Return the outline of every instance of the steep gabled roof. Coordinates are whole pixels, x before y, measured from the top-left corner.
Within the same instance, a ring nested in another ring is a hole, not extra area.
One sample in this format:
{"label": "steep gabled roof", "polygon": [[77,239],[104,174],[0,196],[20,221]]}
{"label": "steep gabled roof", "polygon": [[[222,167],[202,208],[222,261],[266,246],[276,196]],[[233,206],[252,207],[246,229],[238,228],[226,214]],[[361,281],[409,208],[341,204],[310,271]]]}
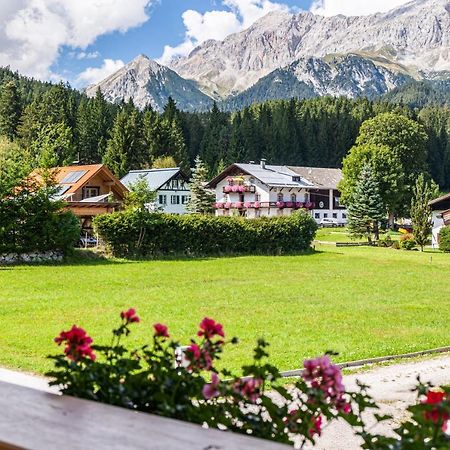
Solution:
{"label": "steep gabled roof", "polygon": [[125,186],[129,187],[133,183],[137,181],[141,178],[145,179],[150,189],[154,191],[159,189],[163,186],[169,181],[180,173],[186,181],[188,177],[182,172],[180,168],[164,168],[162,169],[156,169],[134,170],[131,171],[120,180]]}
{"label": "steep gabled roof", "polygon": [[[94,165],[80,165],[57,167],[49,169],[51,175],[53,176],[60,187],[59,197],[64,198],[68,198],[88,183],[91,179],[97,175],[101,176],[105,181],[112,182],[111,189],[113,191],[122,199],[128,190],[112,172],[104,164],[96,164]],[[30,178],[40,182],[42,181],[42,177],[43,169],[36,169],[30,174]]]}

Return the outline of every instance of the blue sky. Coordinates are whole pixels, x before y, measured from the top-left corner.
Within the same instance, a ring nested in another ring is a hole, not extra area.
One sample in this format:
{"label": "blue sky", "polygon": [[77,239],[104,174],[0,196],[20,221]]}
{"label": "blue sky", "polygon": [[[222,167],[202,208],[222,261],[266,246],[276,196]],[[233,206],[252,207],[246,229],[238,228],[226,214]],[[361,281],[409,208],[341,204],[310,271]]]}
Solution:
{"label": "blue sky", "polygon": [[79,87],[99,81],[142,53],[165,64],[175,56],[188,54],[193,48],[207,39],[222,39],[231,33],[239,31],[249,26],[260,17],[273,10],[284,10],[288,11],[309,10],[326,15],[343,14],[354,15],[385,11],[408,0],[94,0],[0,0],[0,66],[8,65],[24,74],[41,79],[59,80],[64,79]]}

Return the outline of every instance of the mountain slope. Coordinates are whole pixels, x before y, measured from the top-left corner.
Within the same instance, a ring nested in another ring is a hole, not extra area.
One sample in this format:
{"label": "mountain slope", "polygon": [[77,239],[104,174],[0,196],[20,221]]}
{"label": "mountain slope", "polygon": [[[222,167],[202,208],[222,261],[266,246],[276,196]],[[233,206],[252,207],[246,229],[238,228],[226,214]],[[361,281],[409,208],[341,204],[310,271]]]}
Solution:
{"label": "mountain slope", "polygon": [[222,41],[209,40],[195,49],[189,56],[173,61],[171,66],[180,76],[197,81],[203,91],[213,96],[223,98],[243,91],[253,85],[264,76],[281,67],[285,67],[302,58],[315,57],[324,57],[330,54],[362,53],[372,57],[383,57],[392,62],[406,66],[411,74],[417,78],[433,76],[437,72],[450,70],[450,0],[416,0],[389,12],[365,16],[347,17],[343,16],[325,17],[306,12],[291,14],[283,12],[273,12],[260,19],[246,30],[229,36]]}
{"label": "mountain slope", "polygon": [[324,58],[303,58],[282,69],[277,69],[261,79],[254,85],[236,96],[226,99],[222,104],[223,108],[230,110],[242,108],[253,103],[276,99],[301,98],[310,98],[320,96],[345,96],[351,98],[361,97],[374,98],[382,95],[412,80],[410,76],[402,72],[402,67],[388,68],[360,55],[336,56]]}
{"label": "mountain slope", "polygon": [[127,101],[132,98],[136,106],[142,109],[150,104],[156,111],[162,111],[170,95],[181,109],[193,111],[208,109],[213,101],[198,89],[195,82],[184,79],[172,70],[155,62],[144,55],[140,55],[118,71],[96,85],[89,86],[86,90],[87,96],[94,96],[99,87],[107,100],[115,103],[123,100]]}

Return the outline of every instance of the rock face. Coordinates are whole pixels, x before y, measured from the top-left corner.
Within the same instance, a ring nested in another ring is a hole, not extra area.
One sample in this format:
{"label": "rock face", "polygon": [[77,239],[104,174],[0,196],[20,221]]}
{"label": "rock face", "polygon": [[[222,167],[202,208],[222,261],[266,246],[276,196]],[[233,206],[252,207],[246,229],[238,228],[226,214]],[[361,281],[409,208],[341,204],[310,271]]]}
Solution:
{"label": "rock face", "polygon": [[230,97],[222,103],[223,107],[230,110],[242,108],[256,102],[277,99],[287,99],[292,97],[303,98],[310,98],[320,96],[345,96],[351,98],[361,97],[376,98],[413,79],[400,67],[389,67],[383,59],[376,61],[357,55],[350,55],[341,56],[331,56],[324,58],[302,58],[281,69],[277,69],[261,79],[254,85],[236,96]]}
{"label": "rock face", "polygon": [[295,14],[280,12],[270,13],[256,22],[248,29],[232,35],[221,41],[210,40],[198,47],[187,57],[173,61],[170,67],[183,77],[197,81],[202,90],[212,96],[223,98],[243,91],[253,85],[260,79],[279,68],[288,66],[299,59],[311,57],[324,57],[331,54],[359,53],[372,58],[383,58],[392,63],[403,65],[410,74],[418,78],[433,76],[437,72],[450,70],[450,0],[416,0],[389,12],[366,16],[347,17],[343,16],[325,17],[306,12]]}
{"label": "rock face", "polygon": [[159,64],[144,55],[140,55],[118,71],[96,85],[89,86],[86,90],[87,96],[94,96],[99,87],[108,101],[114,102],[127,101],[132,98],[136,106],[142,109],[149,105],[157,111],[161,111],[170,96],[175,100],[180,108],[184,110],[199,110],[208,108],[213,101],[198,89],[195,82],[183,79],[172,70]]}
{"label": "rock face", "polygon": [[306,98],[325,95],[373,98],[402,87],[408,82],[427,80],[450,80],[450,0],[415,0],[387,13],[349,17],[343,16],[325,17],[308,12],[293,14],[282,12],[269,13],[246,30],[229,36],[222,41],[210,40],[193,50],[189,56],[172,61],[170,68],[161,65],[142,55],[97,85],[87,88],[87,94],[93,96],[99,86],[107,99],[113,102],[131,99],[140,108],[150,105],[157,110],[161,111],[170,95],[182,110],[202,111],[210,107],[213,99],[219,100],[225,109],[235,109],[260,101],[295,97]]}

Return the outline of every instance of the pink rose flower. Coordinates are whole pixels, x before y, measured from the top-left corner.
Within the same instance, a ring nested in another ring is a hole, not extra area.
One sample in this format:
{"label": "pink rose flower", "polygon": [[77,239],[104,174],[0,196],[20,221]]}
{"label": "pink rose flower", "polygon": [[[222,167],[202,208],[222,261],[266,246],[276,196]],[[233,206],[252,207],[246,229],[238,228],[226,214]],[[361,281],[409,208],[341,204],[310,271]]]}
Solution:
{"label": "pink rose flower", "polygon": [[200,330],[196,333],[200,337],[204,336],[205,338],[210,339],[215,336],[219,336],[224,337],[223,326],[212,319],[205,317],[202,321],[199,326]]}
{"label": "pink rose flower", "polygon": [[127,311],[122,311],[120,315],[121,318],[126,321],[126,324],[132,323],[136,323],[140,322],[140,318],[136,315],[136,310],[133,308],[131,308]]}
{"label": "pink rose flower", "polygon": [[88,356],[92,360],[96,360],[96,356],[93,352],[91,345],[93,341],[91,337],[88,336],[85,330],[75,325],[68,331],[63,331],[53,340],[59,345],[65,343],[66,345],[64,351],[68,358],[76,362]]}
{"label": "pink rose flower", "polygon": [[160,337],[169,338],[170,336],[168,332],[168,328],[167,326],[163,324],[158,323],[153,325],[154,329],[154,335],[158,337]]}

